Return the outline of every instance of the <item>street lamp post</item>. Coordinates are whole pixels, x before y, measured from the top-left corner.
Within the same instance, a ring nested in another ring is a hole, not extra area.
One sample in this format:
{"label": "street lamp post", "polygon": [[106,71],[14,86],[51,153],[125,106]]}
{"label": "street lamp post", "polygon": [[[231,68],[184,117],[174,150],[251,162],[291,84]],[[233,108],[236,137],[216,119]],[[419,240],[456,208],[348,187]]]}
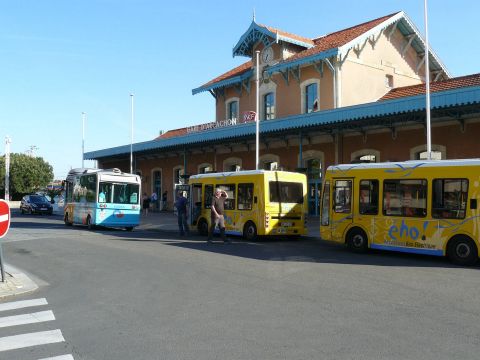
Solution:
{"label": "street lamp post", "polygon": [[260,51],[258,49],[256,52],[256,112],[255,116],[256,122],[256,170],[259,170],[259,120],[260,122],[259,115],[259,55]]}
{"label": "street lamp post", "polygon": [[10,201],[9,188],[9,182],[10,162],[10,147],[11,141],[10,137],[6,136],[5,139],[5,197],[5,201],[9,202]]}
{"label": "street lamp post", "polygon": [[131,93],[130,95],[131,101],[131,133],[130,152],[130,173],[133,173],[133,143],[134,119],[134,94]]}
{"label": "street lamp post", "polygon": [[82,112],[82,168],[84,168],[84,156],[85,150],[84,152],[85,140],[85,121],[86,113],[84,112]]}
{"label": "street lamp post", "polygon": [[427,0],[424,0],[424,8],[425,30],[425,71],[426,93],[426,116],[427,138],[427,159],[430,160],[432,159],[431,138],[431,125],[430,102],[430,84],[429,61],[429,51],[428,28],[428,17]]}

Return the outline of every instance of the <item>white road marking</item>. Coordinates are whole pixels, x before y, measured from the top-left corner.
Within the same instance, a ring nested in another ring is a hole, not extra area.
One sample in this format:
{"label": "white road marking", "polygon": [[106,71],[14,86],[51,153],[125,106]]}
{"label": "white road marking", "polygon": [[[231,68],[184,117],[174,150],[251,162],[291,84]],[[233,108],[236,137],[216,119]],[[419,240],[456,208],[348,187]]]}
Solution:
{"label": "white road marking", "polygon": [[54,343],[64,342],[65,340],[60,330],[58,328],[57,330],[38,332],[5,337],[0,338],[0,351],[4,351],[34,346],[43,345]]}
{"label": "white road marking", "polygon": [[37,323],[56,320],[52,311],[44,311],[40,312],[19,315],[4,317],[0,317],[0,328],[21,325]]}
{"label": "white road marking", "polygon": [[41,360],[74,360],[73,356],[70,354],[66,354],[68,355],[65,355],[53,357],[38,359]]}
{"label": "white road marking", "polygon": [[9,302],[1,304],[0,305],[0,311],[4,311],[17,309],[36,306],[45,305],[49,304],[45,298],[40,298],[38,299],[27,300],[21,301]]}
{"label": "white road marking", "polygon": [[5,215],[0,215],[0,222],[4,222],[8,221],[9,217],[9,215],[7,214],[3,214]]}

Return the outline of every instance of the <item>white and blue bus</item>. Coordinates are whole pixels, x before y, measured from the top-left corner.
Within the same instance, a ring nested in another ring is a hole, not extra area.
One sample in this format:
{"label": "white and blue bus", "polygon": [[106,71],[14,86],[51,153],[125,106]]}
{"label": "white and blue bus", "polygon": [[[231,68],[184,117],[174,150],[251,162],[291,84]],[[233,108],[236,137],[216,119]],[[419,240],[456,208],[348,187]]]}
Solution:
{"label": "white and blue bus", "polygon": [[117,169],[93,169],[81,168],[71,170],[68,174],[65,184],[65,196],[64,221],[66,225],[80,224],[85,225],[90,229],[96,226],[123,228],[129,231],[139,225],[141,206],[140,202],[141,186],[141,179],[139,175],[124,173]]}

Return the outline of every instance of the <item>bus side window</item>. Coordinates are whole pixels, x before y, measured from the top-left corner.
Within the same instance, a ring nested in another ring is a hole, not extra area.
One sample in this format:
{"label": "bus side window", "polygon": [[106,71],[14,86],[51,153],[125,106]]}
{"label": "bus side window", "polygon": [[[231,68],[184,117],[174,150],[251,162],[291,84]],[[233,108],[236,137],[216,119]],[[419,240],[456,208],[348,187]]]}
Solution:
{"label": "bus side window", "polygon": [[379,184],[378,180],[360,180],[359,203],[359,210],[360,214],[367,215],[378,215],[378,204],[379,188]]}
{"label": "bus side window", "polygon": [[468,179],[435,179],[433,180],[432,213],[432,217],[437,218],[460,219],[465,218],[468,192]]}
{"label": "bus side window", "polygon": [[228,196],[228,197],[225,201],[225,210],[235,210],[236,201],[235,192],[236,185],[234,184],[224,184],[222,185],[218,185],[217,187],[226,192]]}
{"label": "bus side window", "polygon": [[352,180],[336,180],[334,190],[334,211],[337,213],[351,213],[351,204],[352,184]]}
{"label": "bus side window", "polygon": [[213,185],[209,184],[210,185],[205,185],[205,201],[204,205],[205,209],[209,209],[211,208],[213,193]]}
{"label": "bus side window", "polygon": [[253,183],[249,183],[247,184],[238,184],[238,210],[250,210],[252,209],[253,197]]}

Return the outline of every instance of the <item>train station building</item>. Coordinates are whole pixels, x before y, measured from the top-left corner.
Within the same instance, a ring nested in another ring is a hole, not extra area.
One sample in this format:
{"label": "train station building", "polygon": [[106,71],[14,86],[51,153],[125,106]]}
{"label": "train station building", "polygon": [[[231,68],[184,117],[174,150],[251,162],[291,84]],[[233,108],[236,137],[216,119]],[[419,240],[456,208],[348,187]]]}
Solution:
{"label": "train station building", "polygon": [[[145,192],[168,193],[167,201],[172,204],[175,185],[184,182],[189,175],[214,171],[233,171],[255,169],[256,51],[259,51],[259,88],[260,168],[306,172],[309,184],[309,213],[318,214],[320,188],[324,171],[330,165],[355,162],[401,161],[426,158],[425,44],[421,34],[405,13],[399,12],[312,39],[259,24],[254,19],[233,48],[233,55],[247,58],[246,62],[192,90],[193,95],[205,92],[211,93],[216,110],[216,119],[210,123],[170,130],[150,141],[133,144],[134,169],[142,176],[142,187]],[[430,71],[432,139],[433,158],[448,159],[480,157],[480,73],[453,78],[435,53],[431,50],[428,57]],[[130,168],[130,144],[86,153],[84,159],[97,160],[100,168],[116,167],[128,172]]]}

